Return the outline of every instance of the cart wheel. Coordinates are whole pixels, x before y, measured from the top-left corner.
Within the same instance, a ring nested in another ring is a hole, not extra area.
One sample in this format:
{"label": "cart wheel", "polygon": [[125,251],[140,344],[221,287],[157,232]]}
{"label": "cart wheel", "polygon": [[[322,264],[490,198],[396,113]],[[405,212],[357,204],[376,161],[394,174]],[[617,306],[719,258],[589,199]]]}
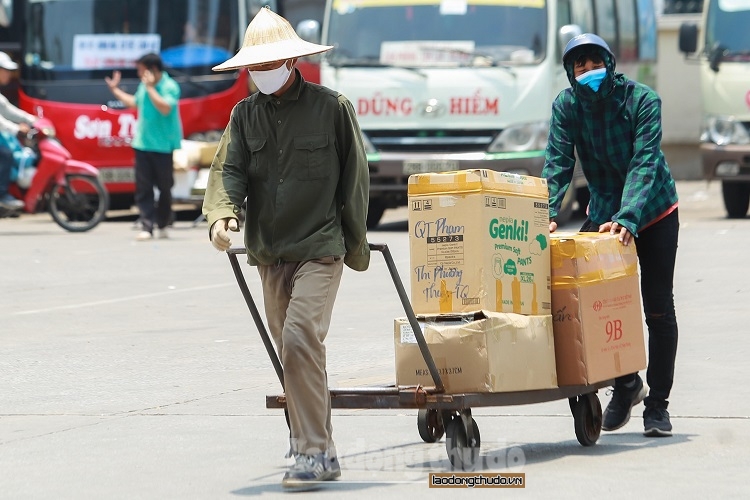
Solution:
{"label": "cart wheel", "polygon": [[580,444],[584,446],[591,446],[595,444],[600,436],[602,425],[602,412],[599,400],[595,393],[588,393],[579,397],[573,411],[575,434]]}
{"label": "cart wheel", "polygon": [[438,411],[434,409],[419,409],[418,414],[417,425],[420,436],[425,443],[433,443],[439,440],[443,436],[445,431],[442,419]]}
{"label": "cart wheel", "polygon": [[[480,435],[478,427],[475,421],[471,416],[465,414],[454,417],[446,426],[446,448],[448,456],[452,465],[456,469],[465,470],[473,470],[479,456],[480,446]],[[468,435],[466,421],[470,421],[471,429],[471,437],[466,436]]]}

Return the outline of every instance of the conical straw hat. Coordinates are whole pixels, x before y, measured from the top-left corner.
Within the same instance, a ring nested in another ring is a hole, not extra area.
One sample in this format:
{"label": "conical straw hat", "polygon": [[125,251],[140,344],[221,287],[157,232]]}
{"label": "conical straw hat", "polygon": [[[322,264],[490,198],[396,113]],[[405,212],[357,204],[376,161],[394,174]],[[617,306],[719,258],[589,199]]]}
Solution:
{"label": "conical straw hat", "polygon": [[302,40],[296,33],[288,21],[266,7],[261,9],[247,27],[242,47],[234,57],[212,68],[216,71],[222,71],[233,70],[245,67],[311,55],[327,51],[334,47],[315,44]]}

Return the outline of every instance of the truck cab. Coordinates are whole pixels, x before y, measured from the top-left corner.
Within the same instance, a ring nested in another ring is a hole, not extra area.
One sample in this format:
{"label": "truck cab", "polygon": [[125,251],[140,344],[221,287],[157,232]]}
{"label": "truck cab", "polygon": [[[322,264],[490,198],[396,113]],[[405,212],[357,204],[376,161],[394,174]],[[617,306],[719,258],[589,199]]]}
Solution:
{"label": "truck cab", "polygon": [[750,22],[750,0],[706,0],[700,26],[694,23],[683,23],[680,28],[679,39],[679,48],[690,60],[700,64],[701,95],[703,111],[700,135],[700,145],[704,177],[709,180],[716,179],[721,181],[724,204],[729,218],[745,218],[750,204],[750,38],[747,33]]}

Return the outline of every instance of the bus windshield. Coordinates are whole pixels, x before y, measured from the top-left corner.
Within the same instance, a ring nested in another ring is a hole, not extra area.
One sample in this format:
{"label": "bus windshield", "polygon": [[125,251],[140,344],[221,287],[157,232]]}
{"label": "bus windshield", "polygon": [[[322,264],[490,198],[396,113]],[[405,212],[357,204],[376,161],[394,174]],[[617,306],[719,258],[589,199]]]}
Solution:
{"label": "bus windshield", "polygon": [[544,58],[547,44],[547,18],[545,0],[505,0],[459,1],[455,2],[436,0],[385,0],[376,2],[365,0],[333,0],[326,43],[335,47],[327,57],[328,63],[334,66],[359,65],[397,65],[410,67],[526,64],[537,63]]}
{"label": "bus windshield", "polygon": [[[85,73],[80,78],[88,78],[92,70],[108,70],[134,67],[135,60],[146,52],[160,53],[166,68],[181,68],[210,67],[227,59],[238,50],[237,0],[77,0],[30,0],[27,4],[24,62],[30,78],[55,79],[52,75],[62,72]],[[66,78],[77,78],[74,74],[68,73]]]}
{"label": "bus windshield", "polygon": [[709,7],[706,28],[706,50],[713,50],[719,48],[723,49],[724,55],[722,59],[726,61],[737,60],[750,61],[750,31],[748,27],[750,23],[750,0],[711,0]]}

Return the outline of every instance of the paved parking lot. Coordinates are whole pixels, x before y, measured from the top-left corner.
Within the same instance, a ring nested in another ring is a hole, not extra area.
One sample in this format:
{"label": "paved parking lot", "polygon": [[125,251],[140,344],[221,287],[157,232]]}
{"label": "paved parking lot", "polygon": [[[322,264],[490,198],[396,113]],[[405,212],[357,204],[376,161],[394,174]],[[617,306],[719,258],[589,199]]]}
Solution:
{"label": "paved parking lot", "polygon": [[[279,384],[234,279],[226,256],[215,251],[208,241],[206,224],[178,219],[170,239],[135,243],[131,220],[111,220],[84,234],[64,233],[47,214],[0,220],[0,323],[0,499],[235,498],[281,495],[280,480],[288,464],[286,425],[281,411],[265,408],[265,395],[279,393]],[[603,435],[595,446],[584,449],[576,440],[567,401],[512,407],[481,408],[473,412],[482,436],[481,470],[525,472],[527,483],[525,490],[475,490],[461,495],[530,498],[653,498],[666,495],[683,498],[746,498],[746,465],[750,458],[750,390],[745,382],[750,345],[747,334],[750,270],[746,262],[750,243],[750,220],[725,219],[718,185],[699,181],[679,181],[681,232],[675,292],[680,333],[676,380],[670,406],[676,435],[665,440],[643,438],[640,406],[626,428]],[[456,490],[427,488],[428,473],[450,470],[444,443],[423,444],[416,430],[416,411],[335,410],[334,432],[343,468],[343,478],[311,496],[381,498],[385,496],[423,498],[455,496]],[[393,318],[404,315],[382,258],[376,254],[366,273],[345,272],[328,343],[330,385],[341,387],[394,383]],[[368,235],[371,242],[388,244],[408,288],[408,232],[405,209],[387,211],[382,226]],[[244,268],[251,292],[260,301],[257,272]],[[600,390],[602,405],[610,398]]]}

